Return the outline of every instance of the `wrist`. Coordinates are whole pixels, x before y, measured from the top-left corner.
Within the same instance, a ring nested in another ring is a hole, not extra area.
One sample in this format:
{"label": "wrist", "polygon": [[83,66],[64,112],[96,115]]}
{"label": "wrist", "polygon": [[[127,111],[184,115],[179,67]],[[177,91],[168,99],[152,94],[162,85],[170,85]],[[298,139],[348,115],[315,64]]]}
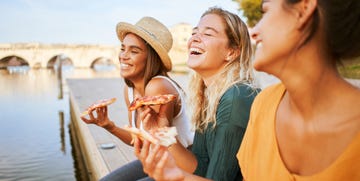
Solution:
{"label": "wrist", "polygon": [[110,121],[109,120],[108,124],[104,125],[103,128],[111,132],[115,127],[115,126],[114,122]]}

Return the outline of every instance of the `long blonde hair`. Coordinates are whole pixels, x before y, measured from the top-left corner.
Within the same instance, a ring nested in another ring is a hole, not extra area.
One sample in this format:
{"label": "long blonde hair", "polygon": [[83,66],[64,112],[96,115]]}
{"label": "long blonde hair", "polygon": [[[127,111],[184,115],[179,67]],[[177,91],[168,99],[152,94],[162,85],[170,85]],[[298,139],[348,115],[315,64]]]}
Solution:
{"label": "long blonde hair", "polygon": [[214,128],[216,125],[216,112],[220,98],[229,87],[239,82],[243,82],[248,84],[252,84],[254,79],[253,70],[251,63],[252,49],[250,38],[246,24],[235,14],[217,7],[212,7],[205,12],[201,17],[209,14],[213,14],[217,15],[223,19],[223,23],[225,27],[225,31],[228,38],[228,46],[233,49],[239,51],[239,56],[229,62],[219,74],[213,83],[207,87],[205,86],[204,82],[198,73],[193,72],[189,87],[191,91],[189,91],[189,103],[190,111],[192,111],[192,121],[196,129],[201,132],[208,127],[209,123],[213,123]]}

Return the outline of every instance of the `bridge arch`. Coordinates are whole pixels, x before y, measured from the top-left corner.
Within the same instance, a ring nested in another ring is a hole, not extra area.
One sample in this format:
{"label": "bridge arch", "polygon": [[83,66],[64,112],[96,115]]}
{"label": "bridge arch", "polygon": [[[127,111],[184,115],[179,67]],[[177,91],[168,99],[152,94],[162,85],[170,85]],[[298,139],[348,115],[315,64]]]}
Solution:
{"label": "bridge arch", "polygon": [[99,58],[95,58],[92,62],[91,61],[90,68],[95,69],[104,69],[102,68],[108,69],[112,69],[116,68],[116,64],[109,58],[105,57],[97,57]]}
{"label": "bridge arch", "polygon": [[4,69],[8,67],[9,66],[29,66],[28,60],[27,62],[24,58],[23,58],[19,56],[15,55],[10,55],[5,57],[1,59],[0,60],[0,69]]}
{"label": "bridge arch", "polygon": [[63,54],[59,54],[54,56],[49,59],[46,65],[46,68],[53,68],[57,66],[61,63],[62,66],[73,66],[73,61],[67,56]]}

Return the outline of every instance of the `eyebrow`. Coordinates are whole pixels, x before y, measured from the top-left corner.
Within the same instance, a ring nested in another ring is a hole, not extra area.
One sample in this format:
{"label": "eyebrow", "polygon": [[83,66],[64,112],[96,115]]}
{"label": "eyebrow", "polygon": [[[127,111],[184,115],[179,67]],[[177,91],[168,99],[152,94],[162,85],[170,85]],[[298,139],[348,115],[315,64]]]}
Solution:
{"label": "eyebrow", "polygon": [[[208,26],[207,27],[206,25],[205,30],[211,30],[217,33],[219,33],[216,29]],[[194,30],[198,30],[199,28],[198,27],[194,27],[193,30],[194,32]]]}
{"label": "eyebrow", "polygon": [[[135,45],[130,45],[129,48],[132,49],[137,49],[142,51],[144,50],[140,47]],[[123,48],[125,45],[122,44],[121,47]]]}

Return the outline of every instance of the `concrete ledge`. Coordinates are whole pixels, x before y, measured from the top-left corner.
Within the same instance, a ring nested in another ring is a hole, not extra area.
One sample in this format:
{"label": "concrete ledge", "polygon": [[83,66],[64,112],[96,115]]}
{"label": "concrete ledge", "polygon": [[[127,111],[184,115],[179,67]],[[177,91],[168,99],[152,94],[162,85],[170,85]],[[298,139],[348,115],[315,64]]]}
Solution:
{"label": "concrete ledge", "polygon": [[[84,162],[90,180],[98,180],[110,172],[131,161],[136,158],[133,153],[133,148],[127,145],[117,138],[102,128],[95,125],[89,125],[83,122],[80,118],[81,112],[89,105],[97,100],[107,98],[114,97],[118,98],[116,102],[108,107],[109,117],[117,126],[121,126],[128,124],[127,109],[123,101],[123,80],[119,78],[99,78],[97,79],[67,79],[67,83],[69,90],[69,95],[72,120],[72,126],[77,139]],[[102,149],[101,145],[109,143],[115,145],[115,147],[110,149]]]}
{"label": "concrete ledge", "polygon": [[87,125],[83,124],[79,117],[80,117],[80,114],[79,107],[73,97],[71,93],[70,95],[70,106],[73,111],[71,116],[72,118],[72,122],[74,130],[76,133],[77,138],[81,151],[85,165],[87,169],[88,175],[91,180],[98,180],[109,172],[109,170],[104,162],[100,153],[97,147],[94,139],[90,139],[93,137],[90,132]]}

